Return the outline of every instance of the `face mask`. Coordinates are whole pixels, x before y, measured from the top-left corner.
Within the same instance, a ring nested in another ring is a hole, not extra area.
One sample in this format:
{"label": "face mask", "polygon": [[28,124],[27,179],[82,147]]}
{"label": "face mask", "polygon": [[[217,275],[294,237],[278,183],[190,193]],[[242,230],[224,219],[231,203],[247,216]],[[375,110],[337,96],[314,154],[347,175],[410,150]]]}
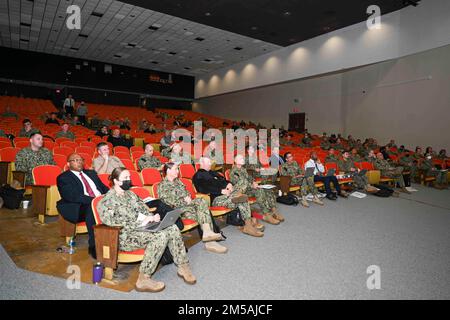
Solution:
{"label": "face mask", "polygon": [[124,180],[123,179],[122,184],[120,187],[124,190],[126,191],[130,189],[132,185],[131,184],[131,180]]}

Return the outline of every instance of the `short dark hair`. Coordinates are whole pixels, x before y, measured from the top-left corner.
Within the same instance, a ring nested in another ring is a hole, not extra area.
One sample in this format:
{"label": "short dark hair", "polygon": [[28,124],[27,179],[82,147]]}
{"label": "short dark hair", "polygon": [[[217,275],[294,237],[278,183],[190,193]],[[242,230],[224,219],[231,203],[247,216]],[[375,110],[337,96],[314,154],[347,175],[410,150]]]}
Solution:
{"label": "short dark hair", "polygon": [[42,136],[41,132],[39,131],[35,132],[32,132],[34,133],[30,134],[29,138],[31,139],[32,138],[36,135],[41,135]]}
{"label": "short dark hair", "polygon": [[283,157],[285,161],[286,161],[289,154],[293,154],[290,152],[286,152]]}
{"label": "short dark hair", "polygon": [[31,120],[27,118],[22,121],[23,124],[30,123],[31,123]]}
{"label": "short dark hair", "polygon": [[104,146],[105,146],[109,145],[105,142],[101,142],[99,143],[98,143],[96,147],[97,147],[97,150]]}

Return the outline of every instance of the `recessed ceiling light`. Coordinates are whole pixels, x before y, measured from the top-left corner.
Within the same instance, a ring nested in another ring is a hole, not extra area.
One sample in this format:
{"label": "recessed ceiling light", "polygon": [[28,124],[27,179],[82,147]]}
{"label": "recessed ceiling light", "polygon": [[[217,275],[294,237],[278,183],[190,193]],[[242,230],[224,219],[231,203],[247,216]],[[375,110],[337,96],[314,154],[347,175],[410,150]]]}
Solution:
{"label": "recessed ceiling light", "polygon": [[259,28],[255,26],[253,26],[252,25],[251,30],[256,30]]}
{"label": "recessed ceiling light", "polygon": [[206,12],[205,15],[206,16],[211,16],[211,13],[210,12]]}
{"label": "recessed ceiling light", "polygon": [[286,11],[282,14],[285,16],[290,16],[291,14],[291,12],[287,11]]}

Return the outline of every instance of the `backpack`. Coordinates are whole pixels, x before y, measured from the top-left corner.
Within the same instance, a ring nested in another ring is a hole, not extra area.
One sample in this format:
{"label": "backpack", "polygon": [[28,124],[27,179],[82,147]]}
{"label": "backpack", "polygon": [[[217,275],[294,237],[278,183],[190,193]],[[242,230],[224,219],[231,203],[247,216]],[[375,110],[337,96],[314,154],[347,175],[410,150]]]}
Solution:
{"label": "backpack", "polygon": [[226,223],[229,225],[240,226],[244,226],[245,224],[239,209],[237,208],[227,213]]}
{"label": "backpack", "polygon": [[380,197],[390,197],[394,192],[395,191],[390,188],[380,184],[376,184],[373,186],[381,190],[379,190],[376,192],[370,194]]}
{"label": "backpack", "polygon": [[279,204],[280,203],[287,205],[296,206],[299,204],[299,200],[298,199],[295,195],[291,194],[288,193],[287,195],[283,195],[276,198],[276,200]]}
{"label": "backpack", "polygon": [[21,201],[25,198],[24,197],[25,189],[20,189],[18,190],[11,187],[10,185],[6,184],[0,188],[0,197],[3,199],[4,203],[4,207],[10,209],[18,209],[20,206]]}

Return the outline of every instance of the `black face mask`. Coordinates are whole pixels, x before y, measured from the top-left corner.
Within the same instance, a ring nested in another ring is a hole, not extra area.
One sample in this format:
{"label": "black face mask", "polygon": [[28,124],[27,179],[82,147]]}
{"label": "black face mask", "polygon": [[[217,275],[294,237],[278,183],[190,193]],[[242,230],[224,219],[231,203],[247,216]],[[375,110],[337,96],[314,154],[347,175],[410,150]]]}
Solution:
{"label": "black face mask", "polygon": [[126,191],[128,190],[132,187],[131,180],[124,180],[123,179],[122,184],[120,187],[124,190]]}

